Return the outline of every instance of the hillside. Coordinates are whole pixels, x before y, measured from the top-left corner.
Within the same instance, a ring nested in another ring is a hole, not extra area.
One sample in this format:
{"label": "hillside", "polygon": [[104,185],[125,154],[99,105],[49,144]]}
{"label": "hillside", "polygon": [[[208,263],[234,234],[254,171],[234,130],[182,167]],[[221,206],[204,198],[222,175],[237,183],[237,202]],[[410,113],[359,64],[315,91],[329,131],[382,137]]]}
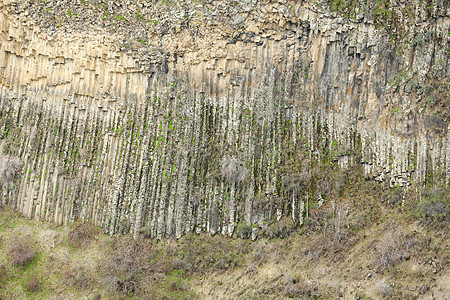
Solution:
{"label": "hillside", "polygon": [[[360,178],[353,178],[353,187],[345,190],[337,200],[335,210],[331,206],[319,208],[306,224],[297,230],[290,219],[269,225],[262,238],[252,241],[245,236],[246,228],[241,225],[239,236],[229,237],[191,234],[178,240],[159,241],[106,236],[98,227],[76,224],[69,227],[60,227],[47,222],[30,221],[6,208],[1,209],[0,226],[0,294],[3,299],[130,299],[305,299],[446,299],[449,293],[449,234],[448,230],[449,198],[448,189],[438,187],[405,194],[400,190],[382,190],[378,184],[372,184]],[[36,255],[23,265],[15,264],[17,256],[27,258],[26,251],[17,251],[17,244],[26,245]]]}

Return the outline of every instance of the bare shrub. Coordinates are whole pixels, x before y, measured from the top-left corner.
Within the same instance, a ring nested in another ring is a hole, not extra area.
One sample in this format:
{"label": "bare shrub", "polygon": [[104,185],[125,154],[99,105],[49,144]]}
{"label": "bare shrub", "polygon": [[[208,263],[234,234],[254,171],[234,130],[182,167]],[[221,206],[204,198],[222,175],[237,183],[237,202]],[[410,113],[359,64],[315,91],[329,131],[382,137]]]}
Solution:
{"label": "bare shrub", "polygon": [[338,230],[340,231],[335,231],[335,233],[333,236],[333,244],[334,246],[339,245],[343,245],[348,244],[352,245],[352,244],[354,241],[353,237],[352,239],[352,234],[347,230]]}
{"label": "bare shrub", "polygon": [[8,254],[8,257],[13,265],[20,266],[26,266],[28,263],[32,262],[36,254],[30,242],[29,237],[23,237],[21,238],[17,238],[11,243]]}
{"label": "bare shrub", "polygon": [[370,224],[373,220],[374,216],[373,217],[374,213],[373,210],[366,210],[356,215],[349,226],[353,231],[358,231],[364,228]]}
{"label": "bare shrub", "polygon": [[97,232],[97,230],[93,225],[86,223],[84,224],[79,224],[75,225],[68,235],[68,240],[69,244],[73,247],[78,248],[89,243],[89,242],[94,236]]}
{"label": "bare shrub", "polygon": [[328,245],[327,245],[323,243],[316,243],[316,244],[309,246],[307,250],[305,251],[305,255],[308,260],[312,262],[317,260],[328,251]]}
{"label": "bare shrub", "polygon": [[332,184],[332,195],[335,196],[342,196],[344,190],[346,186],[347,177],[345,173],[343,172],[336,172],[332,178],[333,183]]}
{"label": "bare shrub", "polygon": [[443,181],[435,185],[422,187],[417,193],[410,193],[409,198],[406,204],[410,213],[415,217],[419,219],[422,224],[434,229],[447,229],[449,220],[450,210],[450,190]]}
{"label": "bare shrub", "polygon": [[333,218],[330,213],[326,214],[323,210],[321,214],[316,214],[316,217],[308,221],[310,222],[306,228],[307,231],[321,232],[320,238],[314,243],[310,244],[305,254],[310,261],[314,261],[323,256],[330,256],[335,261],[339,261],[343,260],[346,254],[358,241],[358,236],[353,232],[345,228],[348,228],[347,219],[348,218],[343,207],[338,206],[335,210],[339,213]]}
{"label": "bare shrub", "polygon": [[401,250],[397,242],[391,238],[387,239],[384,239],[379,242],[377,246],[377,250],[378,252],[376,260],[376,264],[379,269],[383,270],[390,267],[395,265],[401,258]]}
{"label": "bare shrub", "polygon": [[150,268],[151,270],[153,266],[149,264],[150,256],[149,250],[143,242],[136,241],[131,239],[116,241],[112,253],[108,253],[101,263],[100,272],[104,283],[110,291],[125,295],[138,293],[142,288],[141,283]]}
{"label": "bare shrub", "polygon": [[6,156],[0,156],[0,184],[3,185],[7,185],[12,183],[18,172],[22,166],[21,162],[18,158]]}
{"label": "bare shrub", "polygon": [[306,229],[316,232],[321,232],[324,234],[326,234],[328,230],[334,228],[332,213],[330,209],[324,206],[320,207],[315,203],[310,203],[310,215],[306,222]]}
{"label": "bare shrub", "polygon": [[406,235],[399,233],[393,232],[389,232],[386,237],[380,240],[376,246],[377,254],[374,263],[375,267],[380,271],[382,271],[399,263],[402,259],[406,259],[410,257],[410,252],[417,246],[418,242],[417,238],[412,235]]}
{"label": "bare shrub", "polygon": [[335,197],[341,195],[344,187],[346,178],[345,173],[341,171],[337,171],[329,170],[329,173],[325,172],[320,172],[316,175],[318,178],[315,184],[317,190],[324,198],[331,197]]}
{"label": "bare shrub", "polygon": [[40,282],[36,277],[33,277],[27,282],[26,287],[27,291],[34,293],[39,292],[41,287],[41,283]]}
{"label": "bare shrub", "polygon": [[222,158],[221,167],[221,174],[224,179],[231,183],[234,183],[239,184],[245,181],[247,177],[248,171],[243,162],[233,157],[228,157],[223,159]]}

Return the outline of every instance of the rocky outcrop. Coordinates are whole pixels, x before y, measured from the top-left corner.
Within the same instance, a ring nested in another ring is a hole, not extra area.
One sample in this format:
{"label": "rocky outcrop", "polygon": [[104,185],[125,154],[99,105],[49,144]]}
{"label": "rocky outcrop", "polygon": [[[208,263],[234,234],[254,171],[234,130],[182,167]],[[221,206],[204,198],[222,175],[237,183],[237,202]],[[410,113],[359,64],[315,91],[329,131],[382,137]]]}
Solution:
{"label": "rocky outcrop", "polygon": [[[347,168],[351,164],[362,164],[367,178],[402,186],[439,176],[448,183],[450,176],[448,31],[450,23],[448,2],[434,1],[432,10],[415,0],[413,15],[401,15],[406,32],[404,40],[386,37],[385,31],[367,15],[348,19],[329,9],[327,5],[284,1],[199,2],[167,1],[151,4],[144,1],[130,1],[119,4],[115,1],[2,1],[0,17],[0,74],[2,82],[0,101],[1,148],[4,154],[20,157],[24,165],[23,175],[15,188],[4,189],[2,200],[30,217],[64,224],[79,219],[102,226],[107,232],[142,234],[155,238],[178,237],[189,231],[233,234],[238,223],[244,221],[256,231],[270,221],[288,215],[301,224],[311,202],[323,196],[320,190],[308,188],[311,170],[316,166]],[[408,6],[392,1],[392,11],[400,13]]]}

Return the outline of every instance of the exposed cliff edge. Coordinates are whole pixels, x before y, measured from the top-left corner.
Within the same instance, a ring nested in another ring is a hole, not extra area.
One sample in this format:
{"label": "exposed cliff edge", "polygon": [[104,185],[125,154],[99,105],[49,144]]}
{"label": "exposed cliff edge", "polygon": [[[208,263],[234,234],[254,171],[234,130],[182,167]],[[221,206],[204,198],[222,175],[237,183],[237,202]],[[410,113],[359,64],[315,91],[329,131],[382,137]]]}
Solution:
{"label": "exposed cliff edge", "polygon": [[450,179],[449,94],[449,44],[450,14],[448,1],[414,1],[410,6],[394,0],[380,14],[397,16],[399,24],[383,24],[372,16],[354,14],[350,19],[320,3],[277,1],[163,1],[153,4],[138,0],[116,5],[113,1],[3,1],[0,5],[0,73],[2,84],[0,99],[1,148],[4,154],[19,157],[24,164],[24,174],[15,187],[3,188],[2,200],[32,218],[43,219],[62,224],[78,219],[99,225],[111,233],[139,233],[158,238],[181,235],[190,231],[232,234],[237,224],[243,221],[252,226],[254,234],[268,221],[288,215],[301,224],[310,204],[325,197],[311,175],[314,168],[319,166],[362,164],[367,178],[402,186],[439,176],[448,183]]}

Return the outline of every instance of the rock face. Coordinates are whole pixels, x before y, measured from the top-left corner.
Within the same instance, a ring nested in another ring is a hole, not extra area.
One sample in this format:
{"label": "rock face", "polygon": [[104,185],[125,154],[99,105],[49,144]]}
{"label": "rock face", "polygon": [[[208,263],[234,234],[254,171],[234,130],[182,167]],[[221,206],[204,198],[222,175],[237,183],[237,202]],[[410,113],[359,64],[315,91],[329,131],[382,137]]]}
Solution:
{"label": "rock face", "polygon": [[0,98],[1,149],[4,155],[18,156],[24,164],[23,175],[14,188],[3,188],[2,200],[29,217],[64,224],[80,219],[102,226],[107,232],[141,234],[155,238],[178,237],[190,231],[232,234],[239,222],[262,227],[266,222],[288,216],[301,223],[311,201],[322,201],[322,191],[308,188],[311,170],[315,166],[347,168],[351,164],[362,164],[367,178],[402,186],[439,176],[448,183],[450,178],[449,95],[449,48],[450,13],[448,1],[416,1],[412,4],[391,1],[389,10],[397,16],[403,31],[384,26],[375,18],[361,14],[349,19],[330,9],[328,5],[294,1],[163,1],[153,4],[143,1],[19,1],[3,0],[0,6],[0,74],[2,83]]}

